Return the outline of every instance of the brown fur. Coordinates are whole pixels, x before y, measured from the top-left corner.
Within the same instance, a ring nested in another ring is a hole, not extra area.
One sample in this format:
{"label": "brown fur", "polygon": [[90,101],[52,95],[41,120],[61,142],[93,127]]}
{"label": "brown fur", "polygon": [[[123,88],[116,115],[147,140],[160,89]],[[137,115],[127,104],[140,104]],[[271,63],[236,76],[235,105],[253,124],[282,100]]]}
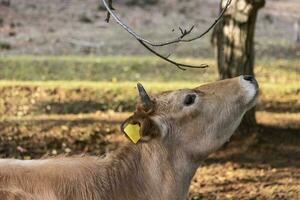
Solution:
{"label": "brown fur", "polygon": [[[115,200],[132,200],[136,199],[155,200],[181,200],[186,198],[190,182],[197,168],[202,160],[228,140],[239,123],[244,113],[253,106],[257,91],[257,85],[252,86],[239,77],[206,85],[197,88],[166,92],[153,97],[154,107],[150,112],[144,112],[138,104],[136,112],[123,123],[122,129],[129,123],[140,125],[141,141],[137,144],[128,143],[116,151],[102,158],[85,156],[81,157],[62,157],[33,161],[0,160],[0,200]],[[193,105],[187,106],[182,103],[187,94],[193,94],[198,95]]]}
{"label": "brown fur", "polygon": [[[161,199],[162,194],[161,187],[152,180],[153,173],[158,173],[160,181],[165,182],[174,182],[175,178],[175,174],[169,170],[171,163],[168,159],[167,152],[158,144],[153,142],[136,145],[127,144],[119,150],[104,158],[92,157],[82,157],[56,158],[41,160],[45,163],[38,163],[41,161],[32,161],[32,164],[21,164],[8,159],[6,164],[0,164],[0,188],[1,200],[15,199],[30,200],[57,200],[61,199],[68,200],[78,200],[85,199],[89,200],[112,199],[142,199],[148,196],[147,199]],[[165,161],[163,171],[159,169],[149,169],[153,160]],[[11,161],[16,163],[8,164]],[[153,153],[153,149],[157,149]]]}

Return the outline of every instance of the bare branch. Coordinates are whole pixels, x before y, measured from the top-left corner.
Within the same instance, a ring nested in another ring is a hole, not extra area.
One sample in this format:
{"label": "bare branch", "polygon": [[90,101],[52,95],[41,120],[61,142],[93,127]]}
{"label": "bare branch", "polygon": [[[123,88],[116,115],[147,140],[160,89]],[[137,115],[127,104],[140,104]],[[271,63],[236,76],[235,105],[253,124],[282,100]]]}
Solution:
{"label": "bare branch", "polygon": [[145,43],[141,40],[137,39],[144,47],[157,56],[166,61],[176,66],[180,69],[183,70],[187,70],[184,68],[206,68],[209,66],[205,64],[201,64],[200,66],[191,65],[180,63],[179,63],[168,58],[171,55],[169,54],[168,56],[164,56],[159,53],[153,49],[151,48]]}
{"label": "bare branch", "polygon": [[[107,3],[106,0],[102,0],[109,14],[115,19],[118,24],[122,26],[125,30],[138,40],[140,40],[149,45],[154,46],[164,46],[176,43],[185,42],[190,42],[201,38],[205,35],[220,21],[230,4],[232,0],[227,0],[227,2],[224,8],[220,14],[211,26],[202,33],[197,36],[194,37],[189,39],[184,39],[185,37],[191,33],[194,27],[194,26],[188,31],[183,31],[180,27],[181,34],[182,35],[177,38],[169,40],[171,41],[162,42],[158,42],[158,43],[145,39],[133,30],[124,22],[118,16],[111,8]],[[111,4],[111,2],[113,0],[109,0]]]}
{"label": "bare branch", "polygon": [[191,33],[195,26],[194,24],[189,30],[185,30],[187,29],[183,30],[180,26],[179,29],[182,35],[178,38],[182,38],[181,39],[183,38],[189,34]]}
{"label": "bare branch", "polygon": [[201,38],[205,35],[211,30],[219,23],[227,9],[231,3],[232,0],[227,0],[227,2],[224,8],[218,17],[210,27],[205,31],[201,34],[192,38],[184,40],[178,41],[181,42],[190,42]]}
{"label": "bare branch", "polygon": [[[177,62],[168,58],[171,54],[167,55],[169,56],[164,56],[149,46],[149,45],[156,46],[151,44],[150,42],[144,39],[138,35],[127,25],[123,22],[121,20],[114,12],[113,10],[114,10],[112,6],[112,0],[109,0],[109,6],[105,0],[102,0],[104,4],[104,5],[108,11],[108,12],[106,20],[108,23],[110,19],[110,16],[114,16],[113,17],[119,25],[120,25],[126,30],[134,37],[147,49],[152,53],[164,60],[178,67],[179,69],[184,70],[186,69],[184,68],[206,68],[209,66],[205,64],[202,64],[198,66],[194,65],[190,65]],[[181,40],[186,36],[190,34],[194,28],[194,26],[193,26],[188,30],[183,30],[180,26],[179,29],[182,35],[176,40]],[[157,46],[165,46],[163,45],[158,45]]]}
{"label": "bare branch", "polygon": [[[109,22],[111,13],[109,12],[107,12],[107,16],[105,20],[108,24]],[[114,9],[112,6],[112,0],[109,0],[108,4],[109,2],[109,5],[108,5],[111,10],[115,10]]]}

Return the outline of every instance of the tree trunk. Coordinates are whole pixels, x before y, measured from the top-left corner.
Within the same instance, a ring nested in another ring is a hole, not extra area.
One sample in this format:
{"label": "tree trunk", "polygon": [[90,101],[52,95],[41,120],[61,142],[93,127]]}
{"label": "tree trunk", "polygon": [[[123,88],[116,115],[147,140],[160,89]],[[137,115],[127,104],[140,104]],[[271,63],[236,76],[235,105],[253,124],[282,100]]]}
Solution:
{"label": "tree trunk", "polygon": [[299,21],[295,21],[294,26],[294,42],[296,45],[300,44],[300,24],[299,26],[300,22]]}
{"label": "tree trunk", "polygon": [[[225,14],[222,20],[214,30],[213,38],[213,42],[216,47],[217,58],[218,62],[217,62],[219,73],[219,78],[222,79],[230,78],[241,75],[254,75],[253,66],[254,68],[254,37],[257,14],[258,10],[264,6],[266,0],[232,0],[231,4]],[[252,127],[255,127],[256,123],[255,116],[255,109],[251,109],[245,116],[237,132],[240,133],[247,133],[252,132]],[[222,0],[220,8],[222,10],[228,0]]]}
{"label": "tree trunk", "polygon": [[11,0],[0,0],[0,3],[1,5],[9,7],[11,2],[9,1]]}

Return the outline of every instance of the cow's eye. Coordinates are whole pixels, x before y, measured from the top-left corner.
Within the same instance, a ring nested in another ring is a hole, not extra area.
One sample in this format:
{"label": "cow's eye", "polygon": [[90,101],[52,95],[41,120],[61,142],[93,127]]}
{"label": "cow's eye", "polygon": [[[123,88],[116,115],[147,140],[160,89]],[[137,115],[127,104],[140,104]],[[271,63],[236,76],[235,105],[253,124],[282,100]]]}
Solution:
{"label": "cow's eye", "polygon": [[190,106],[191,105],[195,102],[196,96],[195,94],[189,94],[185,97],[184,104],[186,106]]}

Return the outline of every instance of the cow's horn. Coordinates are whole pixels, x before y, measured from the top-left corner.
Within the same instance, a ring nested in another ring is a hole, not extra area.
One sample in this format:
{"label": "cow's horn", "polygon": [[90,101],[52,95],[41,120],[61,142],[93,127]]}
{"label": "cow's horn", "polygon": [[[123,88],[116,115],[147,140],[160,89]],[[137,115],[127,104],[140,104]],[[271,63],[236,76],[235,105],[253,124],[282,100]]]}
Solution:
{"label": "cow's horn", "polygon": [[153,103],[150,98],[146,91],[141,83],[137,83],[137,86],[139,94],[143,107],[146,110],[144,111],[148,111],[153,108]]}

